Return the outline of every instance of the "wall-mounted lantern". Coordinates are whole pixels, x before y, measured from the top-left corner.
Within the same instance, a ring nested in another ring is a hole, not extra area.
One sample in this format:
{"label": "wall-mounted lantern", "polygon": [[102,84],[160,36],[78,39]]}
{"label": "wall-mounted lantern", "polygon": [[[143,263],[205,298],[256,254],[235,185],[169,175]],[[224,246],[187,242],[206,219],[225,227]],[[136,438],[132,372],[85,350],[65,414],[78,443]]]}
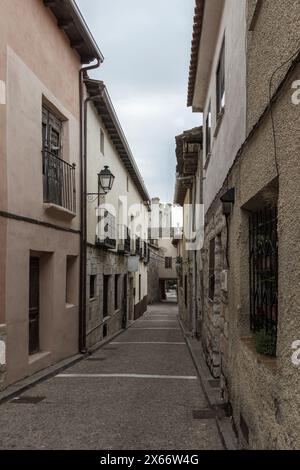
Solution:
{"label": "wall-mounted lantern", "polygon": [[98,175],[98,193],[87,193],[88,200],[91,202],[95,201],[96,198],[108,194],[111,190],[112,189],[115,178],[115,177],[111,172],[108,166],[106,166],[102,169]]}

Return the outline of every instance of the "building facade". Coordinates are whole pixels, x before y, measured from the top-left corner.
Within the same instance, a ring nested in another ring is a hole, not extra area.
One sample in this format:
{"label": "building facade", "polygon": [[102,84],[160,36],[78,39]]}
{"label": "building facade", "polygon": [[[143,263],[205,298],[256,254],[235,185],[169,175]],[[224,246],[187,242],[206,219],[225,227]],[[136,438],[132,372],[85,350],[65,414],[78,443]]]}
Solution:
{"label": "building facade", "polygon": [[1,388],[6,386],[47,366],[78,352],[79,304],[80,211],[80,76],[79,72],[83,63],[102,60],[101,54],[89,32],[74,2],[69,0],[62,9],[61,2],[3,0],[1,4],[0,35],[0,259],[0,359]]}
{"label": "building facade", "polygon": [[[127,323],[136,319],[146,311],[148,302],[147,291],[148,252],[147,227],[147,220],[149,208],[149,196],[128,145],[105,86],[102,82],[86,78],[87,101],[87,246],[86,307],[86,347],[93,346],[106,337],[111,336],[126,327]],[[107,166],[114,177],[113,186],[107,194],[102,194],[98,174]]]}
{"label": "building facade", "polygon": [[180,317],[185,329],[196,336],[200,334],[202,311],[202,299],[201,295],[202,275],[202,263],[200,250],[203,242],[203,176],[202,127],[198,127],[193,129],[185,131],[180,135],[176,137],[176,158],[177,162],[176,171],[176,181],[174,203],[182,207],[183,213],[183,227],[182,236],[178,238],[174,238],[173,242],[177,249],[178,300]]}
{"label": "building facade", "polygon": [[299,49],[297,33],[299,29],[300,8],[298,2],[248,0],[205,1],[198,0],[196,4],[190,73],[188,103],[194,110],[203,112],[204,159],[204,174],[203,195],[205,207],[205,233],[202,251],[203,271],[201,336],[205,355],[213,376],[220,378],[222,397],[232,405],[234,423],[242,448],[261,449],[299,449],[300,404],[298,394],[293,393],[300,388],[299,366],[295,354],[299,328],[299,302],[294,294],[298,277],[299,253],[297,240],[300,232],[298,227],[299,163],[296,156],[299,146],[296,130],[299,126],[299,104],[296,93],[299,74]]}

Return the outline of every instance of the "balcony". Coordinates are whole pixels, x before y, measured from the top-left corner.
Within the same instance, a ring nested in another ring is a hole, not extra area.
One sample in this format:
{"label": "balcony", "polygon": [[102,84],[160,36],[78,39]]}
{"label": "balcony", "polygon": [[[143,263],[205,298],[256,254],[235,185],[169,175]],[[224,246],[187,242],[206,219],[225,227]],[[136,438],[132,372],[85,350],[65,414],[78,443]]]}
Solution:
{"label": "balcony", "polygon": [[99,218],[97,230],[96,241],[97,246],[109,249],[116,249],[116,217],[106,210],[105,210],[103,214]]}
{"label": "balcony", "polygon": [[121,224],[118,226],[119,234],[119,239],[120,241],[118,245],[118,249],[119,253],[128,254],[132,253],[131,252],[131,244],[130,233],[128,227],[125,225]]}
{"label": "balcony", "polygon": [[47,150],[43,150],[43,190],[44,202],[47,209],[58,208],[62,212],[64,211],[74,217],[76,213],[76,193],[75,170],[75,164],[71,165]]}

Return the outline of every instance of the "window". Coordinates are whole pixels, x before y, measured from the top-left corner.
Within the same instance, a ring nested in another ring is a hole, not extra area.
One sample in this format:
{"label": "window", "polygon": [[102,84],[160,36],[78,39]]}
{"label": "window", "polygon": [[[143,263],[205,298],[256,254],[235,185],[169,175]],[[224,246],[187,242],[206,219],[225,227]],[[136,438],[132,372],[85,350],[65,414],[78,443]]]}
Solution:
{"label": "window", "polygon": [[62,143],[63,123],[61,119],[44,105],[42,108],[42,139],[43,151],[46,151],[56,156],[57,157],[62,158]]}
{"label": "window", "polygon": [[127,175],[127,192],[129,192],[129,178]]}
{"label": "window", "polygon": [[62,119],[52,111],[43,105],[42,110],[42,147],[43,169],[43,182],[44,202],[54,204],[65,208],[74,213],[76,212],[76,196],[75,173],[75,166],[63,160],[63,150],[62,146],[63,136],[63,129],[64,123]]}
{"label": "window", "polygon": [[139,300],[141,300],[141,273],[139,276]]}
{"label": "window", "polygon": [[220,55],[216,76],[216,87],[217,109],[217,119],[219,116],[222,112],[225,106],[225,40],[223,40]]}
{"label": "window", "polygon": [[250,328],[254,333],[258,342],[264,343],[264,348],[268,348],[266,352],[258,351],[272,356],[276,355],[277,328],[278,310],[278,250],[277,227],[277,209],[264,207],[261,211],[250,214],[249,225],[250,255],[249,259],[250,269]]}
{"label": "window", "polygon": [[103,155],[104,155],[105,139],[105,135],[103,130],[101,128],[100,131],[100,150],[102,154]]}
{"label": "window", "polygon": [[165,269],[172,269],[172,257],[165,257]]}
{"label": "window", "polygon": [[209,298],[210,300],[214,300],[215,288],[215,240],[214,238],[210,240],[209,253]]}
{"label": "window", "polygon": [[211,132],[212,128],[211,109],[211,103],[210,103],[208,108],[206,122],[206,158],[211,152]]}
{"label": "window", "polygon": [[119,277],[120,277],[117,273],[115,276],[114,297],[114,307],[116,311],[119,307]]}
{"label": "window", "polygon": [[77,295],[76,290],[77,292],[76,275],[76,259],[78,259],[74,256],[67,256],[66,259],[66,304],[73,305],[77,304]]}
{"label": "window", "polygon": [[96,280],[96,275],[91,275],[90,278],[90,296],[89,294],[90,299],[96,298],[95,297]]}
{"label": "window", "polygon": [[188,302],[188,288],[187,275],[185,275],[184,278],[184,296],[185,306],[187,306]]}

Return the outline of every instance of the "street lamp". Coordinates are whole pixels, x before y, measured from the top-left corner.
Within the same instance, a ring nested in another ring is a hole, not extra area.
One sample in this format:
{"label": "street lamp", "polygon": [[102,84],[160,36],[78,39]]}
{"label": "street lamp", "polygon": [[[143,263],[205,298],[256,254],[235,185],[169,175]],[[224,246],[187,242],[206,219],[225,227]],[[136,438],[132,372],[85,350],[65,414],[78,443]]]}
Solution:
{"label": "street lamp", "polygon": [[107,194],[107,193],[111,191],[114,181],[115,177],[111,172],[108,166],[106,166],[102,169],[98,175],[98,193],[87,193],[87,197],[89,202],[93,202],[98,198]]}
{"label": "street lamp", "polygon": [[104,195],[111,191],[114,181],[115,177],[111,172],[108,166],[106,166],[102,169],[98,175],[98,179],[99,189],[102,189]]}

